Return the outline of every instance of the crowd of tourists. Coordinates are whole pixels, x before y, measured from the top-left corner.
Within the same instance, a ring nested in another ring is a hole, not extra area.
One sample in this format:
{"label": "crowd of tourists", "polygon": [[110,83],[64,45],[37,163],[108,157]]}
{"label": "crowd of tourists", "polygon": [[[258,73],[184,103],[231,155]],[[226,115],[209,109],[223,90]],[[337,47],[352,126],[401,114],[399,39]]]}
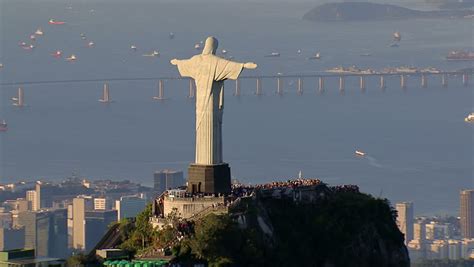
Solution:
{"label": "crowd of tourists", "polygon": [[318,179],[307,179],[299,178],[294,180],[280,181],[275,181],[270,183],[257,185],[254,187],[257,189],[268,189],[287,188],[294,188],[301,187],[318,185],[322,184],[322,181]]}
{"label": "crowd of tourists", "polygon": [[359,187],[356,185],[338,185],[336,186],[331,186],[330,189],[334,192],[339,193],[346,192],[359,193]]}
{"label": "crowd of tourists", "polygon": [[283,181],[276,181],[268,183],[263,184],[251,185],[246,185],[238,183],[232,185],[232,196],[237,197],[250,196],[255,190],[276,189],[289,188],[293,188],[311,186],[320,185],[324,183],[319,179],[308,179],[298,178],[298,179]]}

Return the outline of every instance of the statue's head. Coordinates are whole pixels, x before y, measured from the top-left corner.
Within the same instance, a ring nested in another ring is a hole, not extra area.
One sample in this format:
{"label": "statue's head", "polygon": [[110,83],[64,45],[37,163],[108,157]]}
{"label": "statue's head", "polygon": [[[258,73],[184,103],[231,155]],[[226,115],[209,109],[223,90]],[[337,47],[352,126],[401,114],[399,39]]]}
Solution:
{"label": "statue's head", "polygon": [[212,36],[211,36],[206,39],[204,48],[202,52],[203,55],[207,55],[211,54],[215,55],[217,50],[218,44],[218,40]]}

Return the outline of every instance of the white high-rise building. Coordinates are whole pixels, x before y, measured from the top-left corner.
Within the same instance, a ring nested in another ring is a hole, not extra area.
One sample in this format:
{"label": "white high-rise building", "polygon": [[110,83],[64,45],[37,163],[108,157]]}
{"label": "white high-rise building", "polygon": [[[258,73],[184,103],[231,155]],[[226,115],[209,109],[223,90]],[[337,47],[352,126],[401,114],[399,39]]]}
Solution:
{"label": "white high-rise building", "polygon": [[474,238],[474,190],[462,190],[460,193],[460,213],[461,221],[460,219],[461,227],[461,231],[463,238]]}
{"label": "white high-rise building", "polygon": [[422,241],[426,240],[426,225],[424,222],[420,221],[415,223],[414,224],[414,235],[413,239]]}
{"label": "white high-rise building", "polygon": [[402,202],[400,203],[396,203],[396,209],[398,214],[397,219],[397,224],[400,230],[405,236],[405,244],[408,244],[413,238],[413,230],[414,218],[413,203],[411,202]]}
{"label": "white high-rise building", "polygon": [[72,210],[72,224],[73,229],[72,238],[72,247],[75,249],[84,250],[86,247],[86,211],[93,209],[93,202],[91,197],[85,196],[80,196],[73,199]]}
{"label": "white high-rise building", "polygon": [[38,199],[36,190],[30,190],[26,191],[26,199],[30,204],[31,205],[30,208],[32,211],[37,211],[39,208],[38,203]]}
{"label": "white high-rise building", "polygon": [[106,210],[106,199],[104,198],[94,198],[94,210]]}

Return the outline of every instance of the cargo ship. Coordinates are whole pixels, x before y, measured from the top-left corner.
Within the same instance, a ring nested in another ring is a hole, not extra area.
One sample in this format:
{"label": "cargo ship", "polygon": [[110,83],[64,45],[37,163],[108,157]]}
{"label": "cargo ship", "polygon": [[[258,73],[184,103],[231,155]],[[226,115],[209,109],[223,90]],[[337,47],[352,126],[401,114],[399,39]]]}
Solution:
{"label": "cargo ship", "polygon": [[62,25],[66,23],[62,21],[57,21],[54,19],[50,19],[48,22],[49,24],[54,25]]}
{"label": "cargo ship", "polygon": [[340,66],[332,68],[326,70],[326,72],[331,73],[351,74],[357,73],[360,72],[360,69],[356,68],[358,67],[352,66],[347,68],[345,67]]}
{"label": "cargo ship", "polygon": [[376,74],[377,72],[369,68],[370,69],[361,69],[356,66],[344,67],[341,66],[332,68],[326,70],[326,72],[330,73],[349,74]]}
{"label": "cargo ship", "polygon": [[474,61],[474,52],[469,52],[457,50],[453,50],[455,51],[450,51],[448,55],[446,56],[446,60],[451,61]]}
{"label": "cargo ship", "polygon": [[280,53],[278,52],[273,52],[271,53],[264,56],[265,57],[280,57]]}
{"label": "cargo ship", "polygon": [[397,42],[400,42],[401,40],[401,36],[400,32],[396,31],[398,32],[394,32],[393,35],[393,40]]}
{"label": "cargo ship", "polygon": [[5,120],[2,120],[0,123],[0,132],[3,132],[8,130],[7,124]]}
{"label": "cargo ship", "polygon": [[419,72],[424,73],[432,73],[434,74],[441,73],[441,70],[437,69],[433,67],[429,67],[421,69],[420,68]]}

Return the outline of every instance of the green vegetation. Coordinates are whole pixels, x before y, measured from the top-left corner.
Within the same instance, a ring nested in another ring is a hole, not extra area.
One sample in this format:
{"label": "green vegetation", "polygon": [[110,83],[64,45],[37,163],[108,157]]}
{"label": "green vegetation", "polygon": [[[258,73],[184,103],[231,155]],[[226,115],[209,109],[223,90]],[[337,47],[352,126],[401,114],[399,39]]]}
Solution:
{"label": "green vegetation", "polygon": [[263,243],[259,243],[259,239],[253,230],[241,230],[229,215],[221,215],[209,214],[195,224],[195,229],[194,234],[186,238],[176,246],[174,247],[173,252],[176,257],[176,261],[183,263],[202,262],[206,262],[211,266],[264,266],[263,254],[259,249],[263,248]]}
{"label": "green vegetation", "polygon": [[77,254],[68,258],[66,262],[68,267],[80,267],[84,266],[84,262],[86,262],[86,256],[83,254]]}
{"label": "green vegetation", "polygon": [[158,233],[153,229],[151,224],[149,223],[149,219],[152,215],[152,206],[150,203],[145,209],[145,210],[137,215],[136,220],[134,224],[129,220],[125,219],[120,222],[120,233],[123,235],[122,240],[126,240],[121,244],[120,248],[127,250],[133,253],[143,250],[151,246],[156,238]]}
{"label": "green vegetation", "polygon": [[[313,204],[298,204],[288,200],[267,199],[246,208],[254,211],[245,215],[248,227],[242,228],[237,224],[234,215],[209,215],[195,224],[194,232],[172,249],[177,261],[182,263],[197,262],[206,262],[211,266],[324,266],[329,263],[338,266],[409,266],[408,254],[403,243],[403,236],[397,228],[394,220],[396,213],[390,206],[386,199],[376,199],[368,195],[357,193],[339,193],[334,196]],[[260,228],[258,221],[264,218],[273,230],[273,236],[266,235]]]}
{"label": "green vegetation", "polygon": [[118,223],[123,242],[119,247],[132,252],[133,256],[171,255],[174,263],[179,263],[183,266],[191,266],[196,263],[203,263],[209,266],[317,266],[409,267],[408,253],[403,243],[403,236],[395,224],[396,213],[386,199],[377,199],[369,195],[353,192],[331,193],[312,203],[297,203],[290,199],[258,198],[247,198],[240,201],[238,206],[234,206],[229,214],[222,215],[210,214],[196,221],[181,220],[173,213],[165,220],[169,225],[160,230],[154,230],[149,222],[152,211],[151,205],[138,215],[135,222],[124,220]]}

